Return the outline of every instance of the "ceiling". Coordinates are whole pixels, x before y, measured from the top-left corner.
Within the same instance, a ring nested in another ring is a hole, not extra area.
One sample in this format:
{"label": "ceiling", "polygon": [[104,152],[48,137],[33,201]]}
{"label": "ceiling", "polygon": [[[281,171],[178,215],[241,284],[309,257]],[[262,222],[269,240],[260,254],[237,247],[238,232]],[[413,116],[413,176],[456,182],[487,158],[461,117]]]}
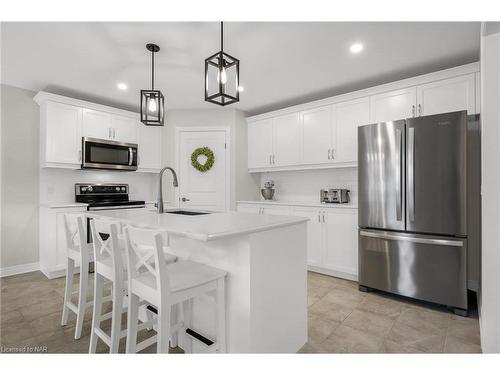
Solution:
{"label": "ceiling", "polygon": [[[244,88],[238,103],[225,108],[235,108],[254,114],[347,92],[479,60],[480,22],[465,22],[393,23],[387,22],[267,22],[225,22],[224,50],[241,60],[241,84]],[[214,108],[214,104],[204,103],[204,59],[219,50],[219,23],[213,22],[111,23],[47,23],[28,22],[24,23],[3,23],[1,32],[2,64],[2,83],[36,91],[42,90],[138,111],[139,89],[149,88],[151,56],[144,46],[148,41],[160,44],[161,50],[156,56],[156,86],[166,95],[166,109],[191,109]],[[363,42],[364,50],[358,54],[352,54],[348,47],[355,42]],[[129,89],[121,92],[115,85],[120,82],[126,83]]]}

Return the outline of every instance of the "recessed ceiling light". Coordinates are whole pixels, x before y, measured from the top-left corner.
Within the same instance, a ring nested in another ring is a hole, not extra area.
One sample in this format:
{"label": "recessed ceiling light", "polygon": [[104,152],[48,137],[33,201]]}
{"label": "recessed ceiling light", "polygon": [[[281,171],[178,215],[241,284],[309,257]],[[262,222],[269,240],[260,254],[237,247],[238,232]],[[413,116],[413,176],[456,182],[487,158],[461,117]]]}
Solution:
{"label": "recessed ceiling light", "polygon": [[360,53],[364,48],[363,44],[359,43],[355,43],[350,46],[350,52],[353,53]]}
{"label": "recessed ceiling light", "polygon": [[240,85],[238,87],[238,91],[241,92],[245,91],[244,90],[244,87]]}
{"label": "recessed ceiling light", "polygon": [[118,83],[117,86],[118,89],[123,90],[127,90],[128,87],[127,84],[123,83]]}

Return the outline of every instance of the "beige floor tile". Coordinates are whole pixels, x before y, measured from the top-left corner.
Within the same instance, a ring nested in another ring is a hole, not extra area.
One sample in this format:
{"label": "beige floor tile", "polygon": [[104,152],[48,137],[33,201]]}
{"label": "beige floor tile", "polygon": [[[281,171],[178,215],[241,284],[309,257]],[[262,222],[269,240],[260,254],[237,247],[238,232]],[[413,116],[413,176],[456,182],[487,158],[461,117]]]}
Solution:
{"label": "beige floor tile", "polygon": [[403,353],[407,354],[416,353],[425,353],[415,348],[407,347],[398,343],[394,342],[390,340],[384,340],[380,348],[380,353],[394,354]]}
{"label": "beige floor tile", "polygon": [[322,299],[353,309],[357,307],[364,299],[365,295],[357,291],[352,291],[344,289],[339,288],[335,288],[328,292]]}
{"label": "beige floor tile", "polygon": [[338,304],[327,299],[324,298],[313,304],[309,309],[309,312],[312,314],[318,315],[324,318],[332,321],[341,322],[352,312],[351,308]]}
{"label": "beige floor tile", "polygon": [[397,321],[401,323],[425,333],[431,333],[446,332],[451,322],[451,314],[447,312],[427,310],[417,309],[404,309],[401,313]]}
{"label": "beige floor tile", "polygon": [[379,314],[355,309],[341,324],[364,331],[378,336],[385,337],[388,333],[395,321],[391,319]]}
{"label": "beige floor tile", "polygon": [[20,311],[21,310],[13,310],[8,312],[0,314],[0,320],[2,325],[7,324],[18,323],[24,320],[24,318]]}
{"label": "beige floor tile", "polygon": [[34,334],[30,326],[25,321],[21,321],[16,323],[3,324],[1,328],[0,341],[0,345],[12,346],[30,338],[34,338]]}
{"label": "beige floor tile", "polygon": [[442,353],[444,346],[444,342],[446,335],[446,331],[430,331],[427,329],[419,329],[419,327],[413,327],[400,322],[396,321],[386,337],[386,339],[403,346],[428,353]]}
{"label": "beige floor tile", "polygon": [[381,337],[353,328],[341,324],[320,346],[320,351],[331,353],[378,353],[382,342]]}
{"label": "beige floor tile", "polygon": [[313,316],[308,320],[308,342],[315,344],[319,344],[323,342],[327,337],[331,335],[334,331],[340,324],[340,322],[330,320],[320,316]]}
{"label": "beige floor tile", "polygon": [[404,303],[390,299],[383,296],[378,295],[374,293],[368,293],[365,297],[363,301],[359,304],[358,309],[369,312],[378,314],[383,316],[387,318],[395,320],[399,317],[402,311]]}
{"label": "beige floor tile", "polygon": [[481,353],[481,346],[472,342],[468,340],[464,340],[448,335],[446,338],[444,348],[444,353]]}

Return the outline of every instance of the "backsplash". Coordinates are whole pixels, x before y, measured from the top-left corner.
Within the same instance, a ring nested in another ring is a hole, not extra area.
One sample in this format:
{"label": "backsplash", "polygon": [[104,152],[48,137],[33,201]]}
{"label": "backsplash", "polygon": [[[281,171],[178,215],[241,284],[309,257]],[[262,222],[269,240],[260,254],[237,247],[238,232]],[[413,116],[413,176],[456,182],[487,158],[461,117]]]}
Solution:
{"label": "backsplash", "polygon": [[350,204],[357,206],[357,195],[358,191],[357,184],[357,168],[338,168],[334,169],[323,169],[296,171],[285,171],[267,172],[261,173],[261,188],[266,181],[273,180],[275,184],[275,201],[281,201],[307,203],[319,203],[319,191],[323,188],[345,188],[350,190]]}
{"label": "backsplash", "polygon": [[157,174],[136,172],[125,172],[90,170],[77,170],[53,168],[40,168],[40,203],[57,203],[74,202],[75,198],[74,193],[74,187],[75,183],[126,183],[130,185],[130,199],[139,200],[152,201],[156,199],[157,179]]}

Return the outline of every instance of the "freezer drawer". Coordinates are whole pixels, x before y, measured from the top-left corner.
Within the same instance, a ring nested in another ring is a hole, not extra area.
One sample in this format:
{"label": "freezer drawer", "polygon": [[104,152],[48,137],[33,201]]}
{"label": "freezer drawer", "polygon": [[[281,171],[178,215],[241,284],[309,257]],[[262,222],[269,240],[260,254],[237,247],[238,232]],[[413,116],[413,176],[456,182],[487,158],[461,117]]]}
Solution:
{"label": "freezer drawer", "polygon": [[466,265],[466,257],[467,247],[466,239],[418,235],[412,235],[405,233],[368,230],[360,229],[358,238],[359,242],[359,285],[418,299],[467,310]]}

